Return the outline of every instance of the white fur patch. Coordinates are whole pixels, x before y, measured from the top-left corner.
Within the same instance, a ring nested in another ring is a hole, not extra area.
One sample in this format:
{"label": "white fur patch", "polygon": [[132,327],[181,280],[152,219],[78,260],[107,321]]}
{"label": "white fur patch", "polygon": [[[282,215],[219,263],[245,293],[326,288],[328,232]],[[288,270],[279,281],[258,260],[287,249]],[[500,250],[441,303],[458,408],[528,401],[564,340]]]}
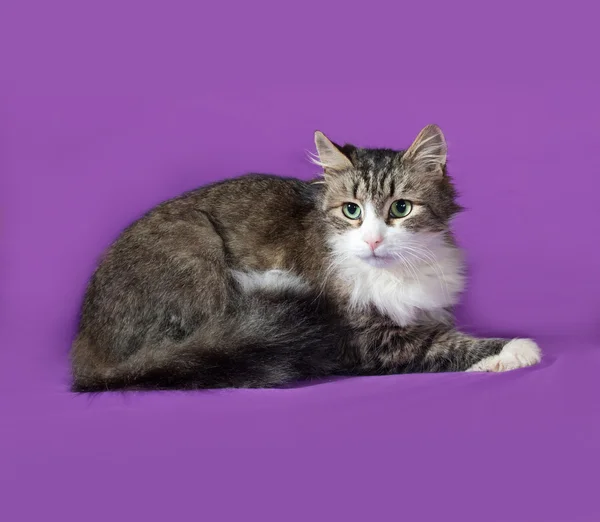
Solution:
{"label": "white fur patch", "polygon": [[450,245],[438,234],[413,234],[401,228],[385,227],[383,242],[374,255],[364,240],[364,232],[370,233],[373,223],[367,206],[365,220],[369,226],[365,231],[362,227],[332,238],[331,245],[337,272],[342,281],[349,286],[350,306],[356,309],[365,309],[371,305],[394,320],[401,327],[415,322],[424,312],[442,320],[448,316],[447,308],[456,304],[464,286],[462,255],[458,249]]}
{"label": "white fur patch", "polygon": [[265,271],[253,271],[245,272],[233,270],[232,273],[235,278],[242,286],[243,292],[249,292],[260,289],[277,291],[292,290],[299,292],[304,292],[308,290],[309,286],[303,279],[296,275],[284,270],[273,269]]}
{"label": "white fur patch", "polygon": [[533,365],[539,363],[541,359],[541,350],[535,342],[529,339],[515,339],[508,342],[503,348],[499,354],[485,358],[480,361],[465,371],[490,372],[503,372]]}

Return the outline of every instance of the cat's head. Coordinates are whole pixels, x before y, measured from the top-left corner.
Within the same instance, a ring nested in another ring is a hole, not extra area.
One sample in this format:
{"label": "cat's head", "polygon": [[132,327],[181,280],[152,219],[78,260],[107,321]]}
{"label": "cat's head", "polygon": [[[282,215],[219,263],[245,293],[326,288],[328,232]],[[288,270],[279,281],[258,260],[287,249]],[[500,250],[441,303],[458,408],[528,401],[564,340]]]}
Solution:
{"label": "cat's head", "polygon": [[323,170],[324,197],[323,206],[330,229],[330,243],[336,258],[350,261],[357,260],[377,268],[391,268],[398,265],[410,266],[411,260],[427,258],[435,244],[445,240],[451,219],[461,208],[456,202],[456,192],[446,171],[447,146],[441,129],[435,125],[429,125],[422,130],[409,148],[404,150],[358,148],[351,145],[338,146],[318,131],[314,134],[318,155],[315,161]]}

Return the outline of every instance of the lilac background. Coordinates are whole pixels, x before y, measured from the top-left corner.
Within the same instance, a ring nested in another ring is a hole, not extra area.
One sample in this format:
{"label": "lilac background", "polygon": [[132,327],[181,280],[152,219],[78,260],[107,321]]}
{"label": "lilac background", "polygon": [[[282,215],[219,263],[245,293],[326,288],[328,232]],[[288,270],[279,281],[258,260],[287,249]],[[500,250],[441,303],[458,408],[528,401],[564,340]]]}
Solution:
{"label": "lilac background", "polygon": [[[365,2],[255,2],[3,0],[0,9],[0,516],[4,520],[326,520],[597,521],[600,451],[599,373],[600,251],[598,146],[600,131],[597,7],[593,2]],[[336,140],[367,146],[406,147],[423,125],[439,123],[449,139],[451,170],[468,211],[456,221],[457,236],[468,251],[472,280],[458,319],[475,333],[536,336],[546,351],[545,361],[536,368],[500,375],[421,375],[355,379],[285,390],[75,396],[69,393],[67,355],[83,290],[97,258],[122,227],[157,202],[205,182],[253,170],[305,177],[315,174],[305,158],[317,127]]]}

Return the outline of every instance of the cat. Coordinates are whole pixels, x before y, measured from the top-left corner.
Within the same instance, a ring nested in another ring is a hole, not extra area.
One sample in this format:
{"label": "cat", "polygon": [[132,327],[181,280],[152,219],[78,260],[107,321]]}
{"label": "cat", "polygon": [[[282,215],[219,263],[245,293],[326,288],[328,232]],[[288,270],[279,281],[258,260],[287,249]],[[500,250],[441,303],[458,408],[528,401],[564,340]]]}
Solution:
{"label": "cat", "polygon": [[479,339],[455,330],[452,312],[465,285],[463,258],[450,229],[452,218],[461,210],[446,167],[447,145],[440,127],[428,124],[407,150],[371,149],[337,145],[320,132],[315,133],[316,154],[313,161],[323,170],[321,177],[308,182],[278,176],[251,174],[205,186],[160,204],[123,231],[104,256],[89,283],[83,303],[78,332],[71,351],[73,390],[82,392],[121,389],[184,389],[238,387],[275,387],[309,379],[337,376],[379,375],[415,372],[506,371],[539,363],[542,352],[531,339]]}

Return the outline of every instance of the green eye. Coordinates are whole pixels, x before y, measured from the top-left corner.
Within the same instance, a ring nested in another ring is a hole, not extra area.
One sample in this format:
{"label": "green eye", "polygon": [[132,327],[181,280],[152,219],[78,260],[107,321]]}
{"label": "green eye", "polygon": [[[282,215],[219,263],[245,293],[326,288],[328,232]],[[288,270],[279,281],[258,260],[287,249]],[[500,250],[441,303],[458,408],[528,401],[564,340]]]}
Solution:
{"label": "green eye", "polygon": [[390,216],[394,218],[403,218],[409,215],[412,210],[412,203],[407,200],[401,199],[392,203],[390,210]]}
{"label": "green eye", "polygon": [[342,211],[345,216],[350,219],[355,220],[359,219],[361,215],[361,209],[359,205],[354,203],[344,203],[342,207]]}

